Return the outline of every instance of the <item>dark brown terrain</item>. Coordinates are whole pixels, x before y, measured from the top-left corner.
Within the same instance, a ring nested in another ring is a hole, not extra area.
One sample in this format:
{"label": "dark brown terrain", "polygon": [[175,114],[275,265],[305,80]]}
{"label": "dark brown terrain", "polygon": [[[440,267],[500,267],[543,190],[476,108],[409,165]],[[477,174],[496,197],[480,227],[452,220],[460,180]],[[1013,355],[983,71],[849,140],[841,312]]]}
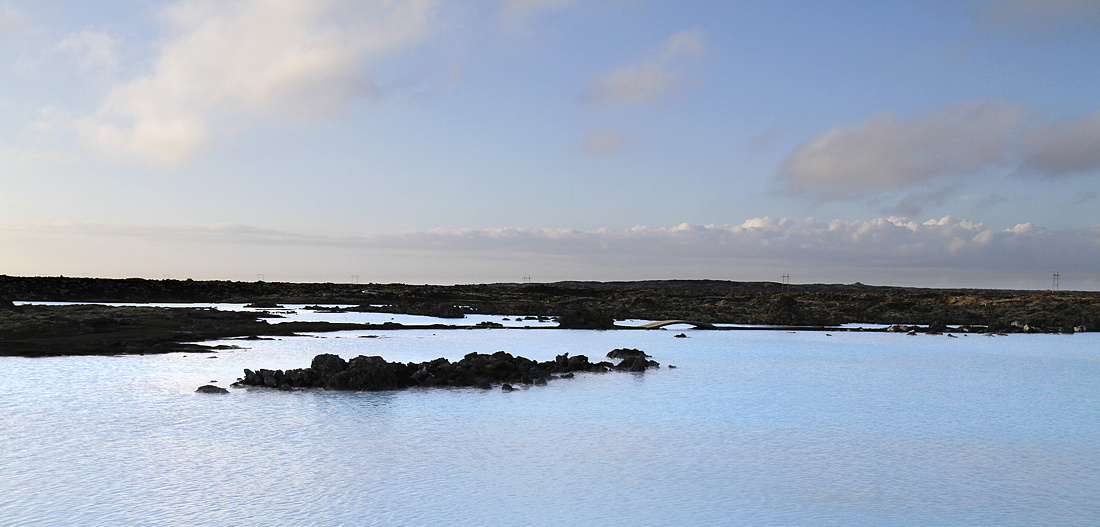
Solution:
{"label": "dark brown terrain", "polygon": [[151,353],[192,349],[186,343],[221,338],[372,327],[356,325],[310,324],[271,325],[248,314],[203,309],[111,308],[100,306],[13,306],[11,301],[118,302],[158,302],[247,303],[273,307],[283,303],[343,305],[342,309],[419,314],[459,319],[468,313],[557,317],[562,327],[612,329],[616,319],[691,320],[700,322],[820,328],[855,323],[921,326],[921,331],[967,331],[1014,332],[1063,332],[1092,331],[1100,326],[1100,292],[934,289],[831,284],[791,285],[787,292],[780,283],[695,280],[624,282],[564,282],[545,284],[420,285],[250,282],[49,277],[16,277],[0,275],[0,355],[46,355],[92,353]]}

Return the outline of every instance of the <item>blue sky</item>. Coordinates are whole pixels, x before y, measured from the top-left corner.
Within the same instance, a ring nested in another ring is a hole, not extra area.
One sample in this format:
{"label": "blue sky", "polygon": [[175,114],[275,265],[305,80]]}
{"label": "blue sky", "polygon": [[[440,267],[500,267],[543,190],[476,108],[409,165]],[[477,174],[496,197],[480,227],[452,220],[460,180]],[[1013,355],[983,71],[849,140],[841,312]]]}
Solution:
{"label": "blue sky", "polygon": [[889,285],[1049,288],[1056,270],[1063,289],[1100,289],[1100,5],[1084,0],[995,0],[902,2],[653,2],[638,0],[268,0],[119,0],[100,2],[0,0],[0,274],[42,275],[304,281],[441,283],[688,278],[809,282],[856,282]]}

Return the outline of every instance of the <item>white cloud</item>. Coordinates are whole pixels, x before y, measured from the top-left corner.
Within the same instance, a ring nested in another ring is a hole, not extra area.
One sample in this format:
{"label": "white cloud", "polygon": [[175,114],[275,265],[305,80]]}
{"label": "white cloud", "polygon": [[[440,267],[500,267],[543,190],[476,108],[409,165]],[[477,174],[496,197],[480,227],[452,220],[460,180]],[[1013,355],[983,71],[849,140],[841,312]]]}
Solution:
{"label": "white cloud", "polygon": [[939,206],[953,197],[957,190],[956,186],[949,186],[932,191],[913,193],[907,195],[899,202],[889,207],[883,209],[884,212],[895,215],[907,215],[909,216],[919,214],[922,210],[929,205]]}
{"label": "white cloud", "polygon": [[916,116],[907,122],[890,113],[880,113],[865,122],[850,128],[834,128],[814,138],[794,151],[785,161],[780,175],[793,189],[811,191],[833,196],[908,185],[939,177],[969,175],[987,167],[1009,162],[1017,136],[1026,128],[1028,112],[1019,105],[997,99],[988,99],[946,107],[927,115]]}
{"label": "white cloud", "polygon": [[1032,132],[1029,137],[1029,147],[1031,151],[1025,159],[1024,169],[1052,175],[1072,174],[1100,168],[1100,109],[1080,119],[1041,127]]}
{"label": "white cloud", "polygon": [[683,82],[683,73],[677,69],[685,58],[696,58],[705,51],[704,34],[699,31],[682,31],[672,35],[662,46],[639,64],[622,66],[600,76],[589,91],[587,99],[613,106],[629,107],[634,106],[646,106],[656,104],[668,93],[678,88]]}
{"label": "white cloud", "polygon": [[55,46],[56,50],[78,56],[81,69],[87,71],[99,69],[108,71],[112,71],[117,67],[120,42],[117,38],[102,32],[84,31],[70,34]]}
{"label": "white cloud", "polygon": [[[1037,112],[1015,103],[999,99],[984,99],[945,107],[926,115],[920,115],[906,121],[891,113],[881,113],[860,124],[847,128],[835,127],[803,144],[788,156],[779,174],[780,180],[791,190],[831,198],[852,197],[886,189],[911,187],[938,178],[956,179],[977,174],[990,169],[1014,171],[1023,177],[1074,174],[1100,170],[1100,109],[1080,118],[1052,124],[1042,122]],[[942,202],[947,198],[941,192],[917,197],[922,201]],[[915,213],[914,203],[899,203],[899,212]]]}
{"label": "white cloud", "polygon": [[[5,175],[9,181],[17,178],[14,176],[35,175],[61,170],[65,171],[80,170],[84,165],[84,160],[69,150],[60,150],[24,145],[0,145],[0,167],[4,167]],[[6,198],[17,197],[9,194]]]}
{"label": "white cloud", "polygon": [[148,73],[112,87],[98,111],[75,122],[83,139],[105,154],[173,164],[189,159],[234,128],[268,118],[308,120],[331,118],[350,100],[379,95],[367,72],[373,64],[410,49],[435,30],[434,10],[437,0],[397,0],[367,3],[348,0],[287,0],[275,3],[261,0],[179,0],[164,11],[167,35]]}
{"label": "white cloud", "polygon": [[582,145],[582,150],[593,156],[600,157],[606,156],[614,153],[620,150],[628,144],[628,139],[619,132],[608,129],[591,134]]}
{"label": "white cloud", "polygon": [[17,32],[23,27],[23,18],[21,13],[13,7],[4,2],[0,4],[0,41]]}
{"label": "white cloud", "polygon": [[30,124],[30,129],[39,134],[46,135],[50,135],[69,127],[73,119],[70,112],[62,108],[52,106],[48,106],[40,109],[38,120]]}

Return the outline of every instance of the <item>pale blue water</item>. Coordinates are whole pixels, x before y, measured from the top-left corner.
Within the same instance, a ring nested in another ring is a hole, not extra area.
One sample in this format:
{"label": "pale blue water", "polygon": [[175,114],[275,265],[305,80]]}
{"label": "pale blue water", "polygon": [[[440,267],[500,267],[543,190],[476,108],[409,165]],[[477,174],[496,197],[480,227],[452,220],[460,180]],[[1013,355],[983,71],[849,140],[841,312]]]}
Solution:
{"label": "pale blue water", "polygon": [[[750,331],[705,332],[683,328],[662,331],[473,330],[372,332],[347,332],[269,341],[234,341],[250,349],[201,354],[115,357],[0,358],[0,525],[886,525],[1100,525],[1100,334],[987,336],[907,336],[899,334]],[[245,368],[304,368],[316,353],[380,355],[392,361],[418,361],[500,350],[544,361],[564,352],[597,358],[617,347],[638,347],[678,369],[581,376],[511,393],[470,390],[417,390],[382,393],[284,392],[236,389],[223,396],[192,393],[201,384],[229,385]],[[683,330],[691,339],[671,338]]]}

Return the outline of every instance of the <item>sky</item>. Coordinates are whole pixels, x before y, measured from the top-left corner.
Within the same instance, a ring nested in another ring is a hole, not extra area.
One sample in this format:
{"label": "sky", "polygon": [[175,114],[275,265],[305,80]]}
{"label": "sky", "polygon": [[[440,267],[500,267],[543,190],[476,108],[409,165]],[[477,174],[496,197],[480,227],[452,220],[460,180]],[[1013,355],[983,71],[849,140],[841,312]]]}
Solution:
{"label": "sky", "polygon": [[1093,0],[755,1],[539,0],[0,0],[0,275],[436,284],[576,280],[708,279],[919,286],[1044,289],[1072,290],[1100,290],[1100,2]]}

